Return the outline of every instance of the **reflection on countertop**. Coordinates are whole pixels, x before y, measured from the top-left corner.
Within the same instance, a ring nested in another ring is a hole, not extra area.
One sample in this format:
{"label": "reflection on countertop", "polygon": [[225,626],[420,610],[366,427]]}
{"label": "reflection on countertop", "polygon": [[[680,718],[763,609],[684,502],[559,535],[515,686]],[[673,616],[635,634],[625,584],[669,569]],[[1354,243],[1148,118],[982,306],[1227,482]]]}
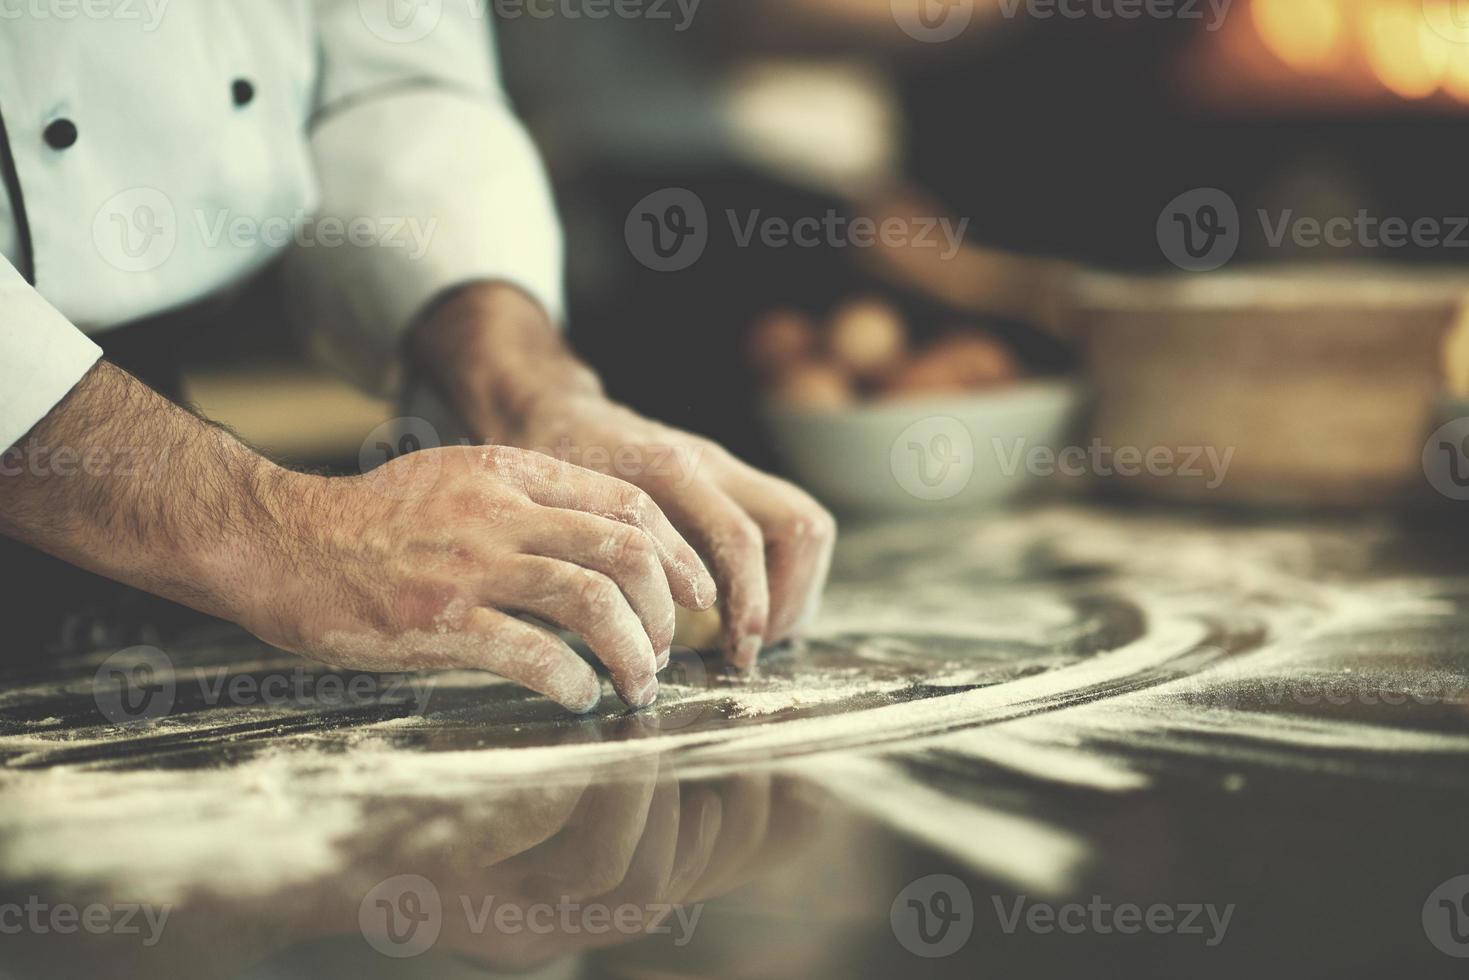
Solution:
{"label": "reflection on countertop", "polygon": [[[594,718],[577,719],[492,677],[461,672],[417,677],[358,675],[317,668],[218,627],[161,647],[99,650],[9,677],[0,693],[0,976],[456,976],[533,968],[586,976],[973,976],[980,970],[1058,976],[1094,968],[1213,976],[1285,961],[1305,972],[1384,965],[1428,976],[1454,968],[1458,920],[1437,889],[1469,868],[1456,817],[1469,798],[1469,648],[1463,551],[1447,531],[1381,515],[1312,522],[1051,506],[980,519],[870,526],[846,535],[824,612],[801,646],[771,653],[754,681],[730,677],[714,658],[680,652],[654,709],[631,716],[609,699]],[[1129,932],[1096,908],[1170,908]],[[1182,929],[1186,905],[1216,912],[1207,930]],[[1061,916],[1013,917],[1040,903]]]}

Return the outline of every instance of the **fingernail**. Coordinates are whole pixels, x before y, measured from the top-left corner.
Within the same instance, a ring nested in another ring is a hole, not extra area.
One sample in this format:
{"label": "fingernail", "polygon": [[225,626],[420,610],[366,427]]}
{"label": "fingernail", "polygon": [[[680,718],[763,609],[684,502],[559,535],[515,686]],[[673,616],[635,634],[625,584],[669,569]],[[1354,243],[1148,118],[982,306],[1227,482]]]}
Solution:
{"label": "fingernail", "polygon": [[648,707],[656,701],[659,688],[656,678],[650,678],[645,685],[631,696],[631,706],[639,709]]}
{"label": "fingernail", "polygon": [[565,705],[567,709],[578,715],[586,715],[595,709],[600,702],[601,694],[600,686],[594,686],[582,701],[570,702]]}
{"label": "fingernail", "polygon": [[695,599],[700,612],[713,606],[717,599],[717,586],[709,572],[701,567],[694,581]]}
{"label": "fingernail", "polygon": [[762,638],[757,635],[751,635],[741,641],[737,649],[736,660],[737,664],[743,667],[752,667],[757,660],[762,647]]}
{"label": "fingernail", "polygon": [[656,668],[660,671],[668,667],[671,661],[671,648],[663,651],[656,659]]}

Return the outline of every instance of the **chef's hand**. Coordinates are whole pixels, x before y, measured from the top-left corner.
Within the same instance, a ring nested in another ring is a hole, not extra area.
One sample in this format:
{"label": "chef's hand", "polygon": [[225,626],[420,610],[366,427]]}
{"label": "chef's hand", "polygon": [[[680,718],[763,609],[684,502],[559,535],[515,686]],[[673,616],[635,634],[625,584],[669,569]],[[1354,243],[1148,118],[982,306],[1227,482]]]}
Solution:
{"label": "chef's hand", "polygon": [[552,396],[538,402],[513,436],[514,443],[570,458],[641,486],[706,560],[720,586],[724,652],[736,667],[751,669],[762,647],[789,638],[812,611],[826,582],[835,536],[835,523],[828,512],[798,488],[749,467],[712,442],[649,421],[596,395]]}
{"label": "chef's hand", "polygon": [[[407,456],[362,477],[328,478],[287,471],[262,458],[229,434],[178,408],[114,366],[99,363],[5,460],[0,472],[0,531],[84,568],[236,622],[277,646],[343,667],[381,671],[453,667],[492,671],[549,696],[574,711],[591,710],[600,690],[594,671],[552,633],[511,616],[523,612],[579,633],[608,668],[620,697],[642,707],[656,697],[658,660],[667,656],[674,629],[674,600],[695,609],[712,606],[716,587],[697,557],[645,493],[623,482],[518,449],[493,447],[440,449]],[[65,452],[89,466],[51,464]]]}
{"label": "chef's hand", "polygon": [[411,343],[418,363],[436,381],[481,441],[530,448],[619,478],[644,490],[707,562],[719,587],[725,652],[735,666],[752,668],[762,646],[791,637],[816,607],[827,578],[837,528],[830,514],[800,489],[747,466],[710,441],[647,420],[605,399],[594,375],[568,352],[543,310],[527,296],[508,286],[485,284],[463,288],[442,303],[416,328]]}
{"label": "chef's hand", "polygon": [[537,454],[506,447],[454,447],[407,455],[361,478],[304,480],[291,473],[292,527],[279,542],[286,559],[262,570],[261,589],[245,588],[241,623],[271,644],[338,666],[380,671],[450,667],[488,670],[548,696],[576,713],[596,706],[601,689],[594,671],[552,632],[514,617],[525,613],[580,635],[609,671],[619,696],[633,708],[647,707],[657,696],[656,672],[667,665],[674,631],[674,602],[696,610],[712,607],[716,587],[696,555],[647,495],[629,484]]}

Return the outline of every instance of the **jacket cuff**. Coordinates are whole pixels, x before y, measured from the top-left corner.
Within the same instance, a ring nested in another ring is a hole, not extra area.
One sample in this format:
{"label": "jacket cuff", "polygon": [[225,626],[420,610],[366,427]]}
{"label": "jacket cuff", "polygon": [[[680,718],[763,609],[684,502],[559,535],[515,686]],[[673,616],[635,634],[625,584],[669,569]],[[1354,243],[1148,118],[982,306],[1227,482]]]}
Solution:
{"label": "jacket cuff", "polygon": [[13,447],[70,392],[101,357],[101,349],[44,299],[7,263],[0,259],[0,452]]}

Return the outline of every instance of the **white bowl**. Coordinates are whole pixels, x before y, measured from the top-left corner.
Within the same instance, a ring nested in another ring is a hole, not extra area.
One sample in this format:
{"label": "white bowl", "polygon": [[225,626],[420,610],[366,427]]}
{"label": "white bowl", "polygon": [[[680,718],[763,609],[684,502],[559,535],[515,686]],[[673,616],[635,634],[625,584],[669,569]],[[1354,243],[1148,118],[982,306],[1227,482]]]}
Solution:
{"label": "white bowl", "polygon": [[976,394],[869,404],[842,410],[801,409],[769,402],[764,412],[775,445],[795,480],[836,511],[852,514],[912,514],[987,507],[1009,501],[1048,478],[1047,453],[1059,452],[1073,433],[1084,401],[1081,386],[1070,380],[1044,380]]}

